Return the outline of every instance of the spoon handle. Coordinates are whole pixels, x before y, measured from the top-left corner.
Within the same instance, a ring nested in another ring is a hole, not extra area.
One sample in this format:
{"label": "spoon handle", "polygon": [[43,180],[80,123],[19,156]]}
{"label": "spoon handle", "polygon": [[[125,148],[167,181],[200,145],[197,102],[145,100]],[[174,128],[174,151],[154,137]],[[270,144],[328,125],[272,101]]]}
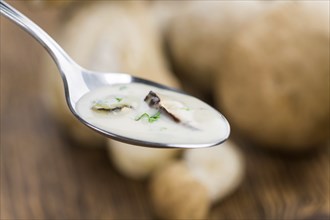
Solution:
{"label": "spoon handle", "polygon": [[0,13],[8,18],[14,22],[38,41],[40,42],[43,47],[47,50],[52,57],[55,62],[60,70],[62,77],[64,77],[64,73],[69,69],[67,68],[72,68],[72,65],[78,66],[68,55],[55,41],[54,39],[50,37],[47,33],[32,21],[14,8],[4,1],[0,0]]}

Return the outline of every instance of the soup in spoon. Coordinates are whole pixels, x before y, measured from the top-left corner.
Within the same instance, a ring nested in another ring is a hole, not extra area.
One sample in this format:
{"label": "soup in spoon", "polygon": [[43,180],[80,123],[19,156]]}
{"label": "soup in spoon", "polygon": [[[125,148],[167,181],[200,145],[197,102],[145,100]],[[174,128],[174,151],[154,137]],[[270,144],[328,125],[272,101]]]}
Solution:
{"label": "soup in spoon", "polygon": [[138,83],[132,83],[128,84],[119,84],[111,85],[93,90],[82,97],[77,103],[76,108],[79,116],[89,124],[117,135],[145,142],[154,142],[166,146],[179,145],[183,147],[191,145],[210,146],[226,140],[228,138],[230,130],[227,120],[217,111],[207,104],[194,97],[174,91],[167,90],[152,86]]}

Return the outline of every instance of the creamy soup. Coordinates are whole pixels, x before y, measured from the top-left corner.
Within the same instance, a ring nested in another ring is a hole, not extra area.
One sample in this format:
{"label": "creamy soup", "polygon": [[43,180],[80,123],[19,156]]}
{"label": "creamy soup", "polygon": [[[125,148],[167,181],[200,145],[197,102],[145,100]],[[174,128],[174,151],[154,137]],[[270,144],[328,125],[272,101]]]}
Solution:
{"label": "creamy soup", "polygon": [[193,97],[176,92],[138,83],[130,84],[117,84],[105,87],[101,87],[86,94],[79,100],[76,106],[79,116],[92,125],[114,134],[142,141],[153,142],[164,144],[175,144],[184,145],[197,144],[202,145],[219,142],[219,140],[225,140],[229,134],[229,126],[226,120],[221,114],[205,103]]}

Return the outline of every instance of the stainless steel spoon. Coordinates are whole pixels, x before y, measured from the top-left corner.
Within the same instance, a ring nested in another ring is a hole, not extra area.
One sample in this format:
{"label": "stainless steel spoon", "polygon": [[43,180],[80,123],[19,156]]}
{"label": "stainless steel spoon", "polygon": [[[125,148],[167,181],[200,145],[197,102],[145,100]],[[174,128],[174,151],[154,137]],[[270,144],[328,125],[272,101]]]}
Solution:
{"label": "stainless steel spoon", "polygon": [[223,122],[226,126],[226,136],[221,138],[215,142],[202,144],[187,144],[183,145],[179,144],[168,144],[143,141],[134,139],[109,132],[93,125],[81,118],[77,112],[76,104],[81,97],[90,91],[100,87],[115,84],[127,84],[136,82],[174,91],[174,89],[146,80],[132,76],[128,74],[118,73],[107,73],[95,72],[84,69],[71,59],[65,51],[44,31],[37,25],[21,13],[2,0],[0,0],[0,9],[2,14],[17,24],[39,41],[52,57],[56,64],[63,80],[65,92],[65,97],[69,108],[74,115],[84,124],[98,132],[110,138],[123,142],[136,145],[160,148],[166,147],[189,148],[193,148],[208,147],[220,144],[228,138],[230,131],[230,126],[226,119],[222,117]]}

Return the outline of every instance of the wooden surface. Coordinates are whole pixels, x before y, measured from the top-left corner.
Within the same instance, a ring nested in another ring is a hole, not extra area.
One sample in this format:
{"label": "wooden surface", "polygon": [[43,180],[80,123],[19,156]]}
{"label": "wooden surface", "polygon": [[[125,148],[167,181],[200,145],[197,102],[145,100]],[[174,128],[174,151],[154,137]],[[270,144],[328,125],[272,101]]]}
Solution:
{"label": "wooden surface", "polygon": [[[132,181],[122,176],[113,168],[104,149],[88,149],[75,146],[63,137],[54,120],[50,117],[41,101],[40,76],[47,73],[38,72],[40,61],[47,54],[37,42],[6,19],[1,16],[1,76],[1,165],[1,204],[0,215],[1,219],[153,219],[147,188],[148,181]],[[241,187],[233,194],[213,207],[210,214],[210,219],[329,219],[330,214],[329,199],[330,195],[329,184],[329,147],[317,152],[297,157],[278,155],[261,151],[254,147],[241,144],[242,149],[246,157],[247,171],[246,177]],[[36,10],[26,6],[19,2],[11,2],[47,30],[51,34],[58,25],[56,18],[56,10]]]}

